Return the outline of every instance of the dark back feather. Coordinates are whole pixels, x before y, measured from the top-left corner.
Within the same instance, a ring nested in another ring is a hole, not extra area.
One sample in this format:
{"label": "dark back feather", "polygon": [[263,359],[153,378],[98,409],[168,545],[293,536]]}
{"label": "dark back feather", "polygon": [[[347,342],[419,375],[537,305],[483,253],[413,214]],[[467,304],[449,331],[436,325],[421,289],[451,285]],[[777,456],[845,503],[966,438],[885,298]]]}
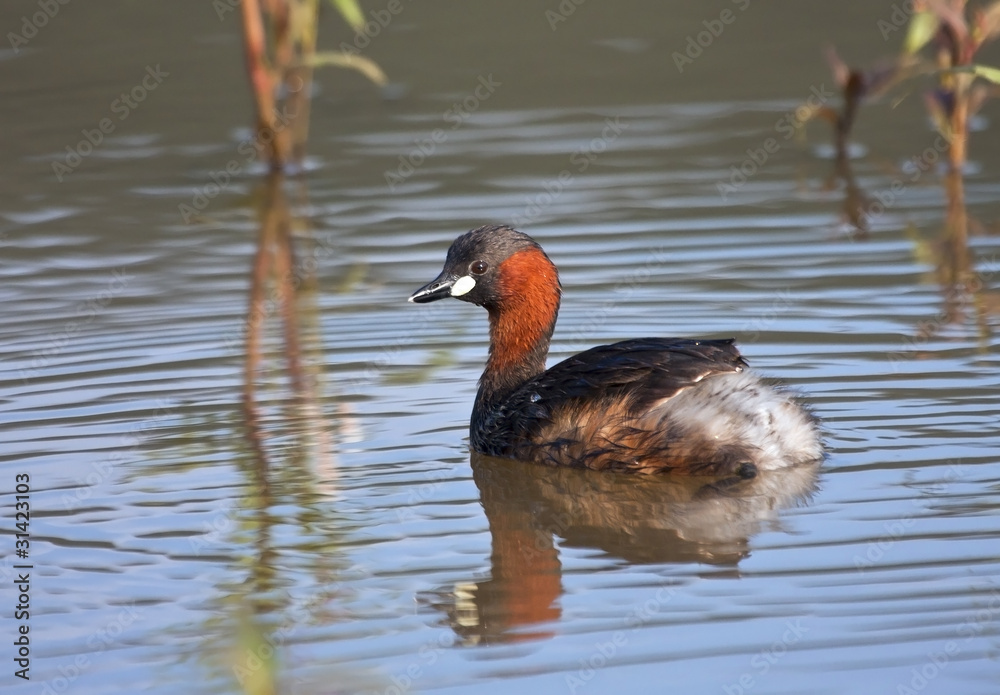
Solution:
{"label": "dark back feather", "polygon": [[[541,447],[557,453],[562,445],[558,440],[547,441],[544,435],[556,417],[571,412],[605,413],[609,417],[626,420],[648,409],[657,402],[670,397],[712,375],[742,371],[746,364],[732,340],[696,340],[672,338],[641,338],[593,348],[569,358],[531,379],[495,403],[477,403],[472,422],[472,441],[474,449],[494,455],[538,459]],[[581,461],[558,460],[556,464],[601,467]],[[602,448],[594,447],[592,453],[600,453]]]}

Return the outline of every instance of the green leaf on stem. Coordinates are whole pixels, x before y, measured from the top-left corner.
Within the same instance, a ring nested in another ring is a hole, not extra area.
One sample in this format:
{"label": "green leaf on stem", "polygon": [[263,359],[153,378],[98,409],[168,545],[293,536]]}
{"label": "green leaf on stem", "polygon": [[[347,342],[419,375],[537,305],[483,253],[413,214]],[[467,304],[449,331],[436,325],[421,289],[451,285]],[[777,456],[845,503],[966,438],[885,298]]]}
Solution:
{"label": "green leaf on stem", "polygon": [[363,13],[359,4],[358,0],[330,0],[332,5],[336,8],[345,20],[356,32],[362,31],[365,22]]}
{"label": "green leaf on stem", "polygon": [[904,53],[911,55],[917,53],[932,39],[938,28],[940,21],[937,15],[928,11],[919,11],[912,16],[909,24],[906,38],[904,44]]}
{"label": "green leaf on stem", "polygon": [[974,74],[1000,86],[1000,68],[982,65],[973,65],[973,70]]}
{"label": "green leaf on stem", "polygon": [[1000,68],[985,65],[973,64],[974,65],[962,66],[951,70],[948,72],[961,73],[970,73],[976,76],[981,77],[995,84],[1000,85]]}
{"label": "green leaf on stem", "polygon": [[329,65],[356,70],[380,87],[388,85],[388,78],[377,63],[363,56],[345,52],[329,51],[314,53],[308,61],[308,66],[315,67]]}

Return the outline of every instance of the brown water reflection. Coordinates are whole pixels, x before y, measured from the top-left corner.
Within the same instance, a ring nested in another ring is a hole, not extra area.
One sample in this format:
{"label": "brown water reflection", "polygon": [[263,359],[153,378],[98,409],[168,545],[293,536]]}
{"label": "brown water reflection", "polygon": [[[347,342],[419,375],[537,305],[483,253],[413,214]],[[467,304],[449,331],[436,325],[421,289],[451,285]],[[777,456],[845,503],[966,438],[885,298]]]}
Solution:
{"label": "brown water reflection", "polygon": [[458,584],[442,593],[434,604],[447,613],[450,626],[467,642],[488,644],[551,637],[556,633],[553,623],[561,618],[562,572],[558,548],[592,548],[629,563],[704,563],[733,569],[727,576],[739,576],[738,564],[750,554],[749,539],[763,528],[777,522],[779,511],[808,501],[816,490],[819,464],[761,473],[755,478],[708,479],[687,477],[610,475],[565,468],[556,468],[471,454],[473,475],[488,522],[492,541],[489,580]]}
{"label": "brown water reflection", "polygon": [[[945,205],[945,218],[937,236],[926,240],[912,225],[909,229],[916,259],[934,264],[933,279],[939,288],[942,300],[939,314],[917,322],[912,339],[913,346],[921,345],[941,334],[946,328],[970,325],[978,336],[984,349],[988,346],[992,331],[991,317],[1000,313],[1000,292],[989,287],[998,257],[979,258],[970,247],[970,236],[989,234],[983,223],[970,218],[966,205],[963,172],[945,170],[940,179]],[[896,203],[897,196],[912,182],[920,178],[926,170],[934,168],[935,162],[916,158],[909,163],[920,169],[906,173],[897,169],[890,184],[873,194],[866,192],[856,181],[848,153],[841,148],[844,143],[839,142],[834,168],[825,186],[829,189],[842,180],[844,187],[843,216],[853,229],[850,238],[863,242],[870,239],[871,222],[886,214]]]}
{"label": "brown water reflection", "polygon": [[933,257],[937,259],[935,276],[942,293],[941,321],[931,321],[920,325],[917,340],[928,340],[946,326],[972,322],[983,349],[987,349],[992,330],[989,318],[997,314],[1000,307],[1000,293],[989,288],[985,273],[980,270],[980,265],[992,265],[992,263],[983,263],[969,247],[971,227],[975,226],[981,234],[983,226],[970,218],[966,205],[964,181],[961,171],[949,171],[943,180],[946,202],[946,215],[940,238],[933,245]]}
{"label": "brown water reflection", "polygon": [[940,133],[931,145],[905,163],[908,169],[892,167],[887,171],[892,181],[870,194],[857,180],[852,165],[849,138],[863,95],[883,91],[893,82],[904,77],[905,66],[894,65],[866,74],[848,70],[841,64],[833,69],[842,90],[842,103],[840,112],[825,106],[817,113],[833,124],[834,166],[824,184],[824,190],[833,190],[843,184],[842,218],[849,226],[852,240],[869,241],[872,224],[899,204],[899,196],[910,186],[918,182],[932,187],[940,182],[945,206],[944,223],[937,238],[925,241],[911,225],[910,230],[917,259],[934,263],[934,278],[941,291],[942,307],[938,317],[921,321],[917,327],[914,342],[925,342],[939,334],[944,328],[972,322],[985,347],[989,341],[991,330],[990,317],[1000,312],[1000,293],[987,287],[989,278],[993,273],[996,257],[979,260],[969,246],[970,235],[988,235],[990,230],[980,222],[970,218],[966,203],[964,172],[944,165],[948,144]]}

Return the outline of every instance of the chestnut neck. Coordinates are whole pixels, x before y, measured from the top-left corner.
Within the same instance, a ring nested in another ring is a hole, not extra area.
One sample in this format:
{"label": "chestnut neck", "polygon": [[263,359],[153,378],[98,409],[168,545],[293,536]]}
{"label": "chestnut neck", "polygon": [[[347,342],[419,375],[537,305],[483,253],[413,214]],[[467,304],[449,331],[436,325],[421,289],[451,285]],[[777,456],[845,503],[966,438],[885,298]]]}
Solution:
{"label": "chestnut neck", "polygon": [[560,303],[560,285],[555,267],[540,249],[530,248],[514,254],[500,264],[497,285],[497,300],[486,307],[489,313],[490,331],[489,356],[482,376],[476,402],[477,408],[490,408],[499,404],[513,391],[529,379],[545,371],[545,363]]}

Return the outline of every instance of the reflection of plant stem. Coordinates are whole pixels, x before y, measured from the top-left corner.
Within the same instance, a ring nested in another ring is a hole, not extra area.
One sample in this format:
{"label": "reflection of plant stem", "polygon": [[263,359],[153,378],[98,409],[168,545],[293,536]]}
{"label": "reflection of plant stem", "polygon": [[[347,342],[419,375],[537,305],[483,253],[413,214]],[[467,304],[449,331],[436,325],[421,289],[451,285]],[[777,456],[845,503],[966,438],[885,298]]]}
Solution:
{"label": "reflection of plant stem", "polygon": [[[262,468],[267,469],[265,439],[260,420],[260,407],[256,395],[256,381],[262,366],[262,333],[273,304],[277,304],[281,316],[283,353],[290,388],[294,396],[292,405],[300,410],[298,414],[288,414],[287,422],[293,423],[304,444],[318,445],[320,462],[326,464],[331,456],[332,444],[328,430],[323,424],[316,386],[319,378],[318,369],[307,367],[303,361],[302,326],[306,325],[308,313],[318,311],[314,303],[300,303],[299,290],[302,280],[310,277],[314,269],[300,266],[295,261],[292,237],[293,218],[286,194],[284,176],[276,172],[270,175],[265,183],[257,250],[253,265],[247,325],[244,383],[244,407],[249,441]],[[318,341],[313,345],[315,356],[314,363],[321,364],[321,352]],[[273,287],[269,300],[266,290],[270,282]]]}
{"label": "reflection of plant stem", "polygon": [[843,211],[847,220],[857,231],[856,237],[860,239],[868,238],[868,223],[866,217],[871,202],[862,188],[858,186],[851,167],[849,159],[843,150],[838,150],[834,169],[828,181],[828,187],[833,188],[838,178],[844,182],[845,188],[845,193]]}
{"label": "reflection of plant stem", "polygon": [[291,241],[287,224],[288,210],[283,190],[283,176],[273,172],[266,181],[261,214],[261,223],[251,281],[250,302],[248,309],[246,362],[244,386],[244,403],[250,440],[257,454],[259,464],[266,469],[266,455],[264,451],[258,404],[256,398],[256,377],[262,362],[261,335],[269,310],[265,293],[268,278],[272,276],[276,285],[274,292],[279,304],[284,330],[285,353],[293,390],[297,393],[301,391],[302,385],[297,333],[294,321],[294,312],[290,306],[293,300],[290,284],[293,265],[291,261]]}
{"label": "reflection of plant stem", "polygon": [[[266,314],[265,284],[262,280],[269,275],[274,265],[274,256],[269,251],[272,227],[265,219],[261,226],[258,248],[253,265],[246,336],[246,358],[244,380],[243,405],[248,441],[254,454],[252,472],[255,494],[251,504],[256,524],[254,538],[257,554],[251,565],[251,585],[250,596],[269,596],[273,551],[270,546],[270,526],[268,510],[272,499],[259,410],[254,388],[255,376],[262,361],[261,334]],[[263,660],[258,669],[246,669],[247,654],[256,655],[265,640],[261,627],[256,620],[257,608],[247,607],[241,611],[237,643],[240,647],[234,655],[233,669],[243,668],[251,674],[249,679],[240,678],[245,693],[271,695],[277,691],[273,658]]]}
{"label": "reflection of plant stem", "polygon": [[946,223],[941,244],[940,262],[938,268],[939,281],[944,297],[944,308],[943,315],[948,323],[955,323],[961,320],[963,311],[972,286],[972,260],[968,245],[968,218],[964,197],[964,188],[961,172],[957,169],[952,169],[947,173],[944,183],[947,200],[947,212]]}
{"label": "reflection of plant stem", "polygon": [[246,359],[244,373],[243,408],[247,430],[247,438],[254,452],[257,468],[266,469],[266,457],[263,449],[259,411],[255,390],[255,377],[261,362],[261,330],[266,318],[265,285],[263,280],[270,272],[273,259],[272,254],[267,253],[269,228],[268,224],[262,224],[258,241],[258,247],[253,263],[246,330]]}
{"label": "reflection of plant stem", "polygon": [[944,327],[962,324],[968,319],[970,312],[974,312],[977,332],[984,346],[989,344],[991,303],[997,295],[986,287],[986,271],[977,271],[975,257],[968,245],[971,222],[965,205],[963,181],[959,170],[949,170],[943,181],[947,202],[947,214],[941,236],[931,247],[935,266],[934,277],[942,296],[942,309],[934,319],[919,322],[917,326],[913,345],[922,345],[939,334]]}

